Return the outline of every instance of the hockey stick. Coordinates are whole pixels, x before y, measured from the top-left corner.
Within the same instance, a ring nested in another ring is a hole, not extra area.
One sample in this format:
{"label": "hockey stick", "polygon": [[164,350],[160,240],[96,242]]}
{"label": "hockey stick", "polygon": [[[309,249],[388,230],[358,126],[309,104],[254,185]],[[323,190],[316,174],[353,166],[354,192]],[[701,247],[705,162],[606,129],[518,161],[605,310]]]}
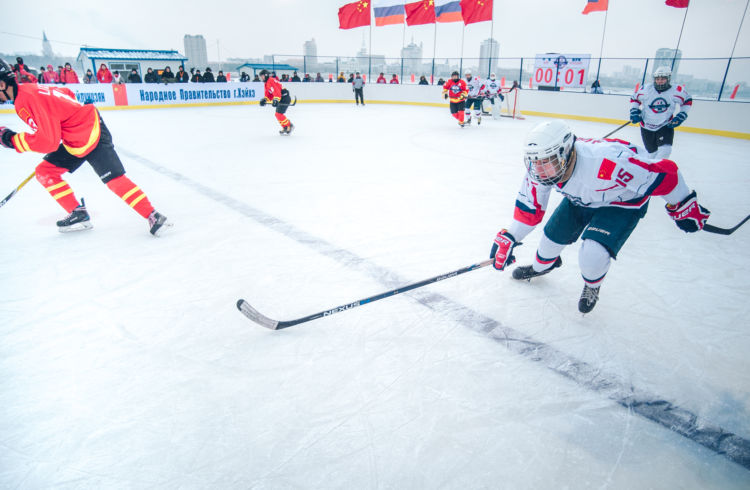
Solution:
{"label": "hockey stick", "polygon": [[0,202],[0,207],[1,207],[6,204],[6,202],[10,200],[19,190],[35,176],[35,172],[31,172],[33,173],[30,175],[23,181],[6,197]]}
{"label": "hockey stick", "polygon": [[237,300],[237,307],[246,317],[262,326],[274,330],[278,330],[286,328],[302,323],[328,316],[379,300],[415,289],[430,284],[437,282],[468,272],[485,267],[493,263],[495,259],[489,259],[482,262],[475,264],[444,274],[410,284],[406,286],[385,292],[326,310],[300,318],[284,321],[274,320],[261,314],[246,301],[243,299]]}
{"label": "hockey stick", "polygon": [[629,125],[630,123],[630,121],[628,121],[626,122],[609,133],[601,138],[601,139],[605,139],[621,129]]}
{"label": "hockey stick", "polygon": [[705,224],[702,230],[712,233],[724,235],[730,235],[750,219],[750,214],[741,221],[738,224],[731,228],[723,228],[711,225],[712,224]]}

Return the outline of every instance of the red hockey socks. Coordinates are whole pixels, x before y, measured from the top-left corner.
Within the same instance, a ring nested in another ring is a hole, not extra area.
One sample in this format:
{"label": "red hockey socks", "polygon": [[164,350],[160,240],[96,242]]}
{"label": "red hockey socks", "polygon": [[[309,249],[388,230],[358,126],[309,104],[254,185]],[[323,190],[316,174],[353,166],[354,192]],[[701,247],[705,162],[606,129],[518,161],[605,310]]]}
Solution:
{"label": "red hockey socks", "polygon": [[147,218],[154,209],[144,192],[128,178],[124,175],[111,180],[106,184],[109,189],[116,194],[127,204],[143,217]]}
{"label": "red hockey socks", "polygon": [[79,204],[72,190],[66,181],[64,181],[60,176],[69,170],[56,166],[44,160],[35,168],[36,178],[40,183],[61,206],[70,214]]}
{"label": "red hockey socks", "polygon": [[283,114],[277,112],[276,111],[275,116],[282,127],[285,128],[291,124],[288,118]]}

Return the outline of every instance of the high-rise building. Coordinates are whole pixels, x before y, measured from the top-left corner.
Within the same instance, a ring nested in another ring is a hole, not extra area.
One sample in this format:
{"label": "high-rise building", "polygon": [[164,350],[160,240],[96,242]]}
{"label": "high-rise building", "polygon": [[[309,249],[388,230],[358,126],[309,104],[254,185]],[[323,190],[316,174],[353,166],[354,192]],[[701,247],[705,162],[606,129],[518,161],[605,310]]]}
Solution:
{"label": "high-rise building", "polygon": [[411,74],[421,74],[422,70],[422,65],[423,43],[416,45],[412,37],[411,43],[401,49],[401,56],[403,59],[404,75]]}
{"label": "high-rise building", "polygon": [[51,45],[46,35],[45,31],[43,31],[43,35],[42,52],[44,57],[47,58],[52,58],[54,57],[54,53],[52,49]]}
{"label": "high-rise building", "polygon": [[208,59],[206,41],[202,35],[189,35],[185,34],[184,39],[185,55],[188,59],[185,69],[188,70],[192,67],[203,70],[208,66]]}
{"label": "high-rise building", "polygon": [[305,42],[303,46],[303,53],[306,58],[306,61],[310,63],[317,63],[317,44],[314,38]]}
{"label": "high-rise building", "polygon": [[480,46],[479,63],[479,72],[476,76],[484,77],[488,77],[490,73],[497,71],[499,52],[499,43],[493,38],[483,40]]}
{"label": "high-rise building", "polygon": [[671,69],[673,80],[678,71],[679,65],[682,55],[682,51],[669,48],[659,48],[656,52],[651,69],[651,75],[657,67],[665,66]]}

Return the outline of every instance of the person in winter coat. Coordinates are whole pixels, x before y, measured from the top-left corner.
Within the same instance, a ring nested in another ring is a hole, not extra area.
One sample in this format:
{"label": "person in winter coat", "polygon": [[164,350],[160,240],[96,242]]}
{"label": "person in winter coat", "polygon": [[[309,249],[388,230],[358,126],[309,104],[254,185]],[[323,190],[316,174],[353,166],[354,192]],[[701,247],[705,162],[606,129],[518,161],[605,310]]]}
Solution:
{"label": "person in winter coat", "polygon": [[66,63],[62,73],[60,77],[60,82],[64,84],[68,84],[70,83],[75,84],[79,84],[79,79],[77,74],[71,67],[70,63]]}
{"label": "person in winter coat", "polygon": [[381,84],[386,84],[387,82],[383,72],[382,74],[382,71],[379,75],[379,76],[376,81],[376,83]]}
{"label": "person in winter coat", "polygon": [[201,83],[203,80],[200,70],[195,70],[192,77],[190,81],[194,83]]}
{"label": "person in winter coat", "polygon": [[166,66],[161,75],[161,81],[166,84],[171,83],[175,83],[176,79],[174,74],[169,66]]}
{"label": "person in winter coat", "polygon": [[140,76],[135,68],[134,67],[128,77],[128,83],[142,83],[142,81],[141,76]]}
{"label": "person in winter coat", "polygon": [[47,64],[47,70],[43,72],[42,78],[44,83],[48,84],[59,83],[59,76],[57,72],[56,72],[51,64]]}
{"label": "person in winter coat", "polygon": [[97,79],[96,78],[91,70],[89,68],[83,78],[83,83],[86,84],[93,84],[97,83]]}
{"label": "person in winter coat", "polygon": [[113,83],[113,75],[103,62],[97,72],[97,80],[101,83]]}
{"label": "person in winter coat", "polygon": [[249,76],[246,72],[243,72],[241,73],[240,82],[248,82],[250,81],[250,77]]}
{"label": "person in winter coat", "polygon": [[226,76],[224,74],[222,70],[221,69],[218,73],[216,80],[216,82],[227,82]]}
{"label": "person in winter coat", "polygon": [[204,72],[202,80],[205,83],[211,83],[215,82],[214,76],[212,72],[210,67],[207,67],[205,71]]}
{"label": "person in winter coat", "polygon": [[179,83],[186,83],[189,81],[189,77],[188,73],[184,70],[184,66],[180,65],[176,74],[176,82]]}
{"label": "person in winter coat", "polygon": [[158,75],[151,67],[147,67],[147,72],[144,78],[145,83],[159,83],[160,80]]}

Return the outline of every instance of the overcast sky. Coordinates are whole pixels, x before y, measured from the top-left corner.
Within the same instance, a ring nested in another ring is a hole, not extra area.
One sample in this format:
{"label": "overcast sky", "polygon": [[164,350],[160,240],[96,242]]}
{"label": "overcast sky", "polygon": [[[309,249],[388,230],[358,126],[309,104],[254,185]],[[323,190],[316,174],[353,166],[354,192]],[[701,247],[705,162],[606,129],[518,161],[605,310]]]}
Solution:
{"label": "overcast sky", "polygon": [[[423,43],[423,56],[444,58],[461,56],[463,23],[437,24],[437,33],[434,25],[409,27],[391,26],[339,30],[337,11],[348,0],[266,0],[262,1],[192,0],[173,2],[138,0],[111,2],[100,0],[42,0],[38,2],[14,2],[3,9],[3,28],[0,32],[0,53],[41,53],[41,33],[45,30],[55,53],[76,57],[81,46],[139,49],[175,49],[184,53],[183,35],[202,34],[207,40],[209,61],[231,58],[257,58],[267,54],[301,55],[305,41],[315,38],[319,56],[352,56],[372,38],[372,53],[398,58],[404,41]],[[484,22],[465,27],[464,57],[479,57],[479,43],[492,35],[500,44],[500,57],[526,57],[545,52],[600,55],[605,12],[581,15],[587,0],[494,0],[494,23]],[[607,57],[652,57],[658,47],[676,47],[686,10],[666,6],[663,0],[610,0],[602,56]],[[732,50],[748,0],[691,0],[680,45],[684,57],[728,57]],[[734,56],[750,56],[750,19],[745,18]]]}

